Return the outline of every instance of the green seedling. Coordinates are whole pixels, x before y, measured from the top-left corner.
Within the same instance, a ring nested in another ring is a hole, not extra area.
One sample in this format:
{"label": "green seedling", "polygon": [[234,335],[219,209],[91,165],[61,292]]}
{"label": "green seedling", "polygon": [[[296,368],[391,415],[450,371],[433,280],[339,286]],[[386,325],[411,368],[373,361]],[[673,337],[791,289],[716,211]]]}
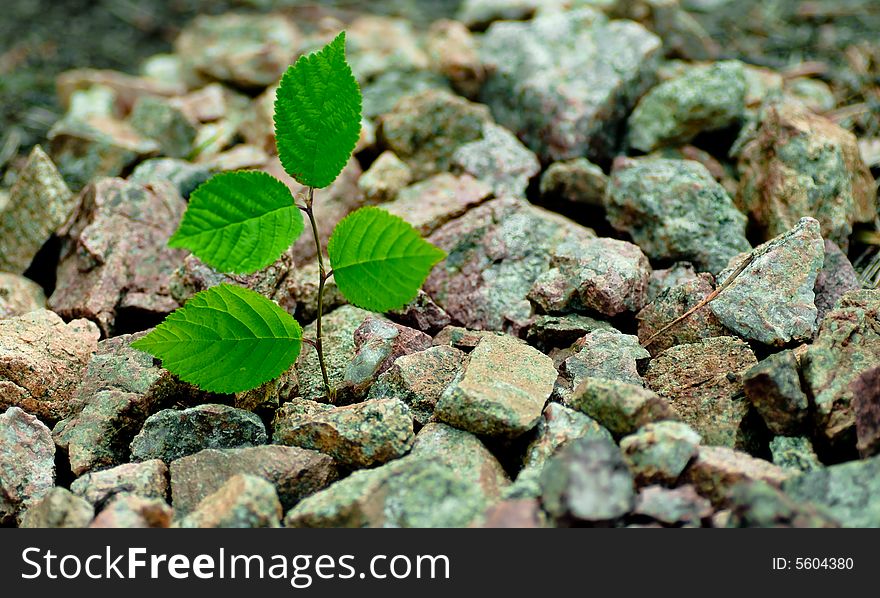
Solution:
{"label": "green seedling", "polygon": [[304,196],[295,199],[286,185],[265,172],[239,171],[215,175],[191,194],[189,206],[169,246],[187,249],[217,271],[236,274],[251,274],[275,262],[296,240],[305,228],[303,214],[307,216],[316,247],[320,275],[315,339],[304,339],[302,327],[291,315],[261,294],[226,283],[200,292],[132,346],[162,360],[164,367],[185,381],[211,392],[234,393],[252,389],[281,375],[295,362],[305,342],[316,349],[326,392],[333,398],[324,358],[321,326],[324,288],[331,275],[348,302],[368,310],[382,312],[400,308],[415,297],[434,265],[445,257],[445,252],[424,240],[408,222],[376,207],[365,207],[351,213],[336,225],[326,246],[331,270],[326,268],[314,212],[315,191],[333,183],[352,155],[361,127],[361,92],[345,56],[345,32],[318,52],[299,58],[282,77],[276,96],[274,119],[277,151],[284,170],[308,190]]}

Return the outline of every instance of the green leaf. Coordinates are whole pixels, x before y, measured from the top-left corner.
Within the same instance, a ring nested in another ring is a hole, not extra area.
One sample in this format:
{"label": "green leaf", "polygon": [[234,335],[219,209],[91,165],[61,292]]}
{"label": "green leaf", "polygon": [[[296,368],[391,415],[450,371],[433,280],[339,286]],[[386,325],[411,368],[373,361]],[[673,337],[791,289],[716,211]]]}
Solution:
{"label": "green leaf", "polygon": [[295,319],[276,304],[256,292],[232,285],[223,284],[198,293],[182,307],[173,312],[149,334],[133,343],[132,347],[146,352],[163,361],[163,366],[183,380],[210,392],[231,393],[249,390],[277,377],[287,370],[299,355],[302,344],[302,329]]}
{"label": "green leaf", "polygon": [[334,181],[349,160],[360,134],[361,122],[361,91],[345,58],[345,33],[341,32],[333,41],[318,52],[300,58],[286,72],[282,78],[276,94],[274,117],[277,148],[280,160],[286,172],[304,186],[324,188]]}
{"label": "green leaf", "polygon": [[169,246],[188,249],[209,266],[226,273],[251,274],[271,264],[298,238],[304,227],[303,218],[287,186],[267,173],[255,171],[239,171],[217,174],[201,185],[191,194],[188,207],[177,231],[170,239]]}
{"label": "green leaf", "polygon": [[381,209],[373,207],[366,207],[355,211],[339,222],[328,241],[328,251],[337,287],[351,303],[365,309],[382,312],[399,308],[414,298],[435,264],[445,258],[445,252],[424,240],[414,228],[404,220]]}

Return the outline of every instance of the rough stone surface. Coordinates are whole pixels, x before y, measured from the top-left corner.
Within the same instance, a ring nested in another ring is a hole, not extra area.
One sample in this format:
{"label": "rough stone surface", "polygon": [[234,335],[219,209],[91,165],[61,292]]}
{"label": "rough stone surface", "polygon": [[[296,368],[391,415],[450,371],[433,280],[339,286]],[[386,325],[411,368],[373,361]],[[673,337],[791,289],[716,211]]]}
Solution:
{"label": "rough stone surface", "polygon": [[604,199],[608,178],[600,167],[583,157],[552,163],[544,172],[540,180],[540,194],[546,198],[557,198],[573,203],[601,207]]}
{"label": "rough stone surface", "polygon": [[485,336],[478,343],[470,355],[462,374],[442,395],[436,406],[435,414],[441,421],[470,432],[490,436],[515,437],[529,431],[537,424],[546,401],[552,391],[557,372],[550,358],[519,340],[508,336]]}
{"label": "rough stone surface", "polygon": [[727,447],[711,446],[701,446],[697,457],[684,472],[682,480],[693,485],[701,495],[707,497],[716,505],[723,505],[726,501],[730,490],[739,482],[750,480],[760,480],[778,488],[792,473],[773,464]]}
{"label": "rough stone surface", "polygon": [[[698,304],[714,291],[714,277],[708,273],[701,273],[695,277],[666,288],[648,305],[637,314],[638,324],[638,337],[640,342],[645,343],[666,326]],[[710,309],[699,309],[686,319],[678,324],[670,330],[655,338],[646,348],[655,356],[664,350],[676,345],[698,342],[706,338],[729,335],[730,332]]]}
{"label": "rough stone surface", "polygon": [[477,38],[469,30],[467,26],[456,20],[442,19],[432,23],[426,34],[425,41],[430,67],[447,78],[458,92],[467,97],[472,97],[477,94],[486,76],[485,69],[479,57]]}
{"label": "rough stone surface", "polygon": [[609,21],[596,11],[585,9],[565,13],[551,14],[526,22],[497,22],[490,26],[482,41],[481,57],[490,73],[481,93],[481,99],[490,106],[497,122],[517,133],[522,140],[546,162],[585,156],[591,159],[606,159],[617,149],[617,128],[637,99],[654,81],[661,41],[639,25],[630,21]]}
{"label": "rough stone surface", "polygon": [[880,365],[862,373],[851,385],[854,396],[853,407],[856,423],[857,448],[862,456],[869,456],[880,452]]}
{"label": "rough stone surface", "polygon": [[510,480],[499,462],[480,440],[472,434],[441,423],[429,423],[420,430],[413,445],[411,454],[415,457],[439,459],[449,468],[471,484],[480,488],[487,500],[493,501],[499,498],[510,485]]}
{"label": "rough stone surface", "polygon": [[100,506],[116,495],[125,493],[134,494],[146,498],[158,498],[166,501],[168,494],[168,469],[163,461],[156,459],[137,463],[128,463],[108,469],[87,473],[74,481],[70,488],[73,493],[83,498],[93,505]]}
{"label": "rough stone surface", "polygon": [[729,502],[731,514],[727,527],[734,528],[836,528],[840,525],[827,510],[807,502],[797,500],[762,481],[737,483],[732,489]]}
{"label": "rough stone surface", "polygon": [[381,118],[380,141],[410,166],[415,180],[420,180],[437,173],[449,171],[453,164],[453,158],[457,149],[467,143],[477,141],[482,138],[484,125],[493,121],[487,106],[476,104],[442,89],[429,89],[402,99],[391,112]]}
{"label": "rough stone surface", "polygon": [[869,459],[840,464],[795,476],[785,482],[782,487],[783,491],[797,501],[809,501],[824,509],[844,527],[880,527],[880,455]]}
{"label": "rough stone surface", "polygon": [[793,351],[787,350],[772,355],[758,363],[743,374],[743,385],[746,396],[764,420],[771,433],[779,435],[791,435],[802,430],[808,416],[809,402],[808,398],[801,388],[798,361]]}
{"label": "rough stone surface", "polygon": [[49,300],[49,307],[66,318],[84,317],[95,321],[106,335],[112,332],[119,310],[131,310],[158,315],[168,313],[179,306],[170,295],[168,287],[169,277],[186,255],[186,251],[167,247],[168,239],[177,227],[186,205],[172,184],[165,182],[142,185],[108,177],[91,184],[81,194],[79,211],[62,232],[63,247],[56,288]]}
{"label": "rough stone surface", "polygon": [[854,398],[853,382],[866,371],[875,367],[880,361],[880,290],[860,290],[847,293],[839,300],[835,309],[827,314],[821,325],[818,337],[806,352],[802,361],[803,379],[814,401],[816,422],[823,436],[833,443],[851,440],[854,432],[855,420],[852,403]]}
{"label": "rough stone surface", "polygon": [[653,483],[674,484],[691,460],[697,456],[701,437],[689,425],[671,420],[647,424],[631,435],[625,437],[620,441],[620,446],[637,482],[641,485]]}
{"label": "rough stone surface", "polygon": [[453,167],[471,175],[490,184],[495,196],[507,196],[524,197],[530,179],[540,172],[541,167],[537,157],[517,139],[515,135],[503,127],[487,122],[483,127],[481,139],[463,144],[455,152],[452,157]]}
{"label": "rough stone surface", "polygon": [[448,313],[435,303],[428,294],[420,289],[417,296],[402,308],[388,312],[387,316],[395,322],[434,335],[438,333],[445,327],[451,324],[451,318]]}
{"label": "rough stone surface", "polygon": [[713,512],[711,503],[699,495],[692,486],[686,485],[671,489],[656,485],[643,488],[639,493],[633,511],[633,515],[641,517],[648,517],[663,524],[670,526],[684,526],[699,527],[702,521],[710,517]]}
{"label": "rough stone surface", "polygon": [[159,144],[161,153],[172,158],[187,158],[193,151],[197,133],[195,123],[191,121],[183,111],[166,100],[154,97],[146,96],[139,99],[133,108],[127,120],[133,129],[145,137],[156,140]]}
{"label": "rough stone surface", "polygon": [[427,71],[405,71],[391,70],[379,75],[371,81],[362,85],[363,107],[362,111],[364,117],[381,122],[383,115],[391,113],[399,101],[403,98],[416,95],[429,90],[436,90],[451,91],[449,81],[438,73]]}
{"label": "rough stone surface", "polygon": [[526,298],[536,278],[549,269],[553,248],[567,240],[575,241],[594,237],[591,231],[560,216],[533,206],[521,199],[503,198],[490,201],[439,228],[427,239],[448,253],[448,258],[436,266],[424,285],[424,290],[457,321],[470,328],[491,330],[518,329],[531,317],[532,307]]}
{"label": "rough stone surface", "polygon": [[231,13],[223,15],[203,15],[196,18],[182,30],[175,43],[175,52],[183,58],[184,69],[191,70],[196,77],[208,77],[246,88],[263,87],[275,83],[291,62],[300,46],[300,34],[291,22],[279,15],[252,15]]}
{"label": "rough stone surface", "polygon": [[537,498],[541,496],[540,478],[545,465],[555,452],[561,447],[574,440],[582,437],[612,440],[610,433],[590,417],[557,403],[550,402],[545,408],[535,431],[535,438],[526,449],[521,468],[513,485],[505,491],[505,498]]}
{"label": "rough stone surface", "polygon": [[75,320],[67,324],[55,313],[47,310],[38,310],[16,317],[0,320],[0,410],[14,405],[51,423],[68,415],[79,380],[92,354],[97,348],[99,333],[95,324],[82,319]]}
{"label": "rough stone surface", "polygon": [[[427,68],[428,60],[410,23],[404,19],[372,15],[362,15],[353,20],[346,29],[347,42],[346,55],[359,82],[363,83],[387,72],[410,72]],[[335,27],[330,37],[336,35]],[[322,44],[331,41],[328,37]]]}
{"label": "rough stone surface", "polygon": [[170,527],[173,515],[173,511],[162,499],[141,497],[133,494],[121,494],[111,501],[94,519],[88,527],[93,528],[110,528],[114,529],[125,528],[166,528]]}
{"label": "rough stone surface", "polygon": [[817,220],[804,217],[793,229],[754,249],[752,253],[741,255],[731,261],[729,267],[718,275],[721,285],[750,254],[754,258],[737,277],[708,307],[722,324],[744,338],[758,341],[768,345],[781,346],[793,341],[810,340],[817,329],[814,287],[824,260],[824,245]]}
{"label": "rough stone surface", "polygon": [[135,461],[158,459],[169,462],[208,448],[235,448],[265,444],[267,437],[264,425],[258,416],[250,412],[224,405],[205,404],[183,410],[165,409],[151,416],[146,420],[142,429],[131,443],[131,458]]}
{"label": "rough stone surface", "polygon": [[[636,336],[620,334],[615,330],[600,329],[589,333],[577,341],[573,347],[577,352],[563,362],[560,372],[563,380],[569,383],[569,388],[575,389],[587,378],[615,380],[643,387],[643,381],[638,372],[638,364],[648,359],[650,355],[639,343]],[[566,396],[567,392],[561,392],[562,396]]]}
{"label": "rough stone surface", "polygon": [[428,235],[447,222],[464,214],[468,209],[481,203],[491,196],[492,190],[488,183],[477,179],[468,174],[455,175],[448,173],[439,173],[399,191],[395,200],[382,206],[386,210],[404,219],[412,225],[423,235]]}
{"label": "rough stone surface", "polygon": [[[347,369],[357,352],[354,336],[355,332],[371,313],[353,306],[345,305],[323,316],[322,330],[323,342],[325,349],[325,362],[331,387],[339,387],[344,381]],[[325,402],[327,399],[316,351],[306,346],[296,361],[296,371],[299,382],[301,398]],[[304,327],[304,337],[315,338],[315,322]]]}
{"label": "rough stone surface", "polygon": [[42,500],[26,511],[18,527],[29,529],[46,528],[87,528],[94,516],[94,508],[90,503],[62,487],[53,487]]}
{"label": "rough stone surface", "polygon": [[398,399],[381,399],[340,407],[294,399],[285,405],[276,413],[273,425],[273,443],[317,450],[329,455],[341,464],[353,468],[371,467],[399,457],[408,451],[413,441],[413,419],[408,407]]}
{"label": "rough stone surface", "polygon": [[481,487],[464,478],[441,460],[419,456],[409,456],[391,462],[374,469],[357,471],[326,489],[304,500],[286,514],[284,521],[285,527],[345,527],[428,528],[463,527],[473,522],[483,513],[490,502],[483,493]]}
{"label": "rough stone surface", "polygon": [[140,163],[128,178],[130,182],[143,184],[159,182],[164,180],[173,183],[178,192],[184,199],[188,199],[191,193],[200,185],[209,179],[212,174],[209,168],[203,165],[176,158],[153,158]]}
{"label": "rough stone surface", "polygon": [[51,490],[55,482],[55,447],[48,428],[35,417],[16,407],[10,407],[0,417],[0,526],[19,521],[23,513],[36,504]]}
{"label": "rough stone surface", "polygon": [[680,261],[667,268],[653,270],[648,289],[648,301],[654,301],[663,292],[697,278],[697,274],[692,264],[686,261]]}
{"label": "rough stone surface", "polygon": [[825,253],[823,266],[817,277],[814,289],[815,297],[814,303],[817,310],[817,321],[820,325],[825,317],[834,307],[837,301],[847,292],[861,288],[858,275],[847,257],[833,241],[826,239],[823,244]]}
{"label": "rough stone surface", "polygon": [[397,358],[386,372],[379,376],[369,392],[369,399],[395,398],[404,402],[409,408],[413,418],[421,425],[425,425],[432,418],[437,402],[462,369],[465,359],[465,353],[451,346],[435,346],[427,349]]}
{"label": "rough stone surface", "polygon": [[800,472],[812,471],[823,467],[816,454],[809,438],[804,436],[776,436],[769,443],[773,463],[781,467]]}
{"label": "rough stone surface", "polygon": [[526,341],[545,352],[549,352],[554,348],[568,348],[577,340],[592,332],[599,330],[614,331],[613,327],[608,322],[579,314],[553,315],[536,315],[526,330]]}
{"label": "rough stone surface", "polygon": [[694,161],[647,158],[619,160],[611,174],[606,201],[607,219],[616,229],[629,234],[637,245],[652,259],[691,261],[698,271],[720,272],[732,257],[750,249],[745,233],[746,219],[736,208],[724,188],[715,180],[704,166]]}
{"label": "rough stone surface", "polygon": [[861,158],[855,136],[826,118],[815,114],[795,102],[769,103],[762,111],[757,128],[744,130],[738,143],[740,153],[739,158],[740,186],[737,203],[755,221],[765,239],[770,239],[794,227],[800,218],[810,215],[820,222],[822,235],[846,250],[853,223],[873,220],[877,213],[876,189],[873,178]]}
{"label": "rough stone surface", "polygon": [[633,509],[635,497],[633,478],[619,449],[613,442],[606,439],[580,438],[569,443],[548,461],[541,476],[542,502],[545,511],[559,523],[571,521],[601,522],[617,520]]}
{"label": "rough stone surface", "polygon": [[[45,308],[46,299],[42,288],[34,282],[20,275],[0,272],[0,319],[9,318]],[[0,212],[2,212],[2,206],[0,206]]]}
{"label": "rough stone surface", "polygon": [[180,516],[189,513],[206,497],[220,489],[227,480],[237,474],[257,475],[266,479],[274,485],[283,506],[288,509],[305,497],[325,487],[337,478],[336,464],[332,458],[318,452],[294,447],[266,446],[232,449],[207,449],[172,462],[170,466],[172,499],[175,510]]}
{"label": "rough stone surface", "polygon": [[479,527],[494,529],[530,529],[546,527],[546,518],[541,509],[539,501],[534,498],[524,498],[522,499],[512,499],[501,501],[490,507],[483,516]]}
{"label": "rough stone surface", "polygon": [[637,245],[610,238],[594,238],[578,241],[564,242],[554,248],[550,263],[551,268],[537,277],[527,297],[546,312],[553,313],[576,311],[596,312],[608,316],[614,316],[627,311],[638,311],[646,304],[648,282],[650,278],[651,268],[647,258]]}
{"label": "rough stone surface", "polygon": [[382,319],[370,316],[354,331],[355,354],[346,368],[343,380],[337,391],[336,402],[355,402],[363,399],[378,377],[390,368],[397,358],[429,348],[433,339],[423,332]]}
{"label": "rough stone surface", "polygon": [[585,377],[566,400],[567,405],[593,418],[617,437],[631,434],[644,425],[652,422],[679,418],[677,414],[666,400],[657,394],[641,386],[615,380]]}
{"label": "rough stone surface", "polygon": [[680,345],[666,350],[650,362],[645,378],[649,387],[667,400],[675,412],[701,435],[706,445],[738,448],[747,446],[749,439],[743,425],[749,410],[749,404],[743,396],[742,377],[745,370],[758,362],[750,348],[744,341],[731,337],[717,337],[704,340],[699,343]]}
{"label": "rough stone surface", "polygon": [[231,477],[215,492],[204,498],[195,509],[177,522],[176,527],[186,528],[279,528],[283,510],[274,486],[264,478],[245,474],[238,474]]}
{"label": "rough stone surface", "polygon": [[393,200],[399,191],[408,185],[412,180],[412,171],[393,151],[384,151],[358,179],[358,186],[368,201],[381,202]]}
{"label": "rough stone surface", "polygon": [[692,67],[680,76],[664,82],[652,89],[641,98],[630,116],[627,125],[629,146],[647,153],[663,145],[687,143],[701,132],[721,129],[734,123],[742,116],[746,87],[743,63],[733,60]]}
{"label": "rough stone surface", "polygon": [[0,211],[0,272],[23,274],[39,250],[55,230],[65,222],[75,207],[75,199],[52,161],[39,146],[35,146],[9,193],[5,208]]}

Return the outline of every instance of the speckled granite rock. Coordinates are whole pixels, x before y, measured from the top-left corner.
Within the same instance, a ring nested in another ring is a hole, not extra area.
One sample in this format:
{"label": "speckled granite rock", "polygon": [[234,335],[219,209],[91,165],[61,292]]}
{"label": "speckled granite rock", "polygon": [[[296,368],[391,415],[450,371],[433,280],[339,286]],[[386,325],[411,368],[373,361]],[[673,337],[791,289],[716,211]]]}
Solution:
{"label": "speckled granite rock", "polygon": [[740,189],[736,202],[758,225],[765,239],[770,239],[794,227],[800,218],[810,215],[820,221],[822,237],[830,239],[846,250],[853,223],[869,221],[876,217],[877,204],[874,180],[861,158],[855,137],[851,133],[824,117],[814,114],[796,102],[769,103],[762,109],[757,127],[744,130],[738,143],[739,155]]}
{"label": "speckled granite rock", "polygon": [[65,488],[56,486],[49,491],[45,497],[25,512],[19,527],[27,529],[64,528],[86,528],[94,517],[94,507],[88,502],[72,493]]}
{"label": "speckled granite rock", "polygon": [[164,500],[157,498],[147,498],[132,494],[121,494],[112,500],[94,519],[88,527],[93,528],[109,528],[113,529],[126,528],[166,528],[170,527],[173,515],[173,511]]}
{"label": "speckled granite rock", "polygon": [[100,506],[116,495],[125,493],[134,494],[146,498],[158,498],[164,501],[168,496],[168,468],[159,458],[139,463],[128,463],[108,469],[87,473],[73,481],[70,488],[73,493],[83,498],[93,505]]}
{"label": "speckled granite rock", "polygon": [[170,466],[171,491],[174,508],[179,515],[184,515],[192,511],[206,497],[220,489],[227,480],[237,474],[257,475],[273,483],[284,508],[289,508],[305,497],[324,488],[337,479],[337,466],[332,458],[319,452],[293,447],[268,445],[256,447],[233,449],[207,449],[172,462]]}
{"label": "speckled granite rock", "polygon": [[612,172],[606,198],[606,209],[608,220],[616,229],[628,233],[644,252],[653,259],[686,260],[692,262],[697,270],[716,273],[723,269],[731,258],[751,248],[745,237],[746,219],[736,208],[725,190],[711,175],[705,167],[694,161],[647,158],[623,159],[617,162]]}
{"label": "speckled granite rock", "polygon": [[225,482],[217,491],[203,499],[193,511],[189,513],[176,523],[175,527],[186,528],[278,528],[283,512],[274,486],[263,478],[245,474],[237,474]]}
{"label": "speckled granite rock", "polygon": [[608,179],[600,167],[592,163],[585,158],[574,158],[570,160],[554,162],[545,170],[540,180],[540,191],[543,198],[558,198],[573,203],[602,207]]}
{"label": "speckled granite rock", "polygon": [[203,404],[184,410],[167,409],[160,411],[150,416],[137,436],[131,442],[131,460],[136,461],[159,459],[168,462],[207,448],[234,448],[264,444],[267,440],[264,424],[256,414],[225,405]]}
{"label": "speckled granite rock", "polygon": [[776,436],[769,443],[773,463],[781,467],[799,472],[806,472],[816,470],[823,467],[815,452],[810,439],[804,436]]}
{"label": "speckled granite rock", "polygon": [[732,528],[760,528],[764,527],[777,528],[836,528],[841,526],[828,511],[809,502],[796,500],[790,496],[762,481],[736,483],[731,492],[730,499],[731,518],[726,526]]}
{"label": "speckled granite rock", "polygon": [[618,126],[639,96],[653,83],[661,44],[659,38],[632,21],[609,21],[597,11],[583,9],[566,13],[548,14],[527,22],[499,22],[491,24],[482,41],[481,57],[490,73],[481,93],[481,99],[490,106],[497,121],[517,133],[522,140],[546,162],[585,156],[592,159],[606,159],[616,150]]}
{"label": "speckled granite rock", "polygon": [[866,371],[880,363],[880,290],[861,290],[848,292],[838,301],[836,308],[827,314],[821,325],[818,337],[806,352],[802,361],[803,379],[814,401],[816,424],[826,439],[834,443],[850,443],[855,432],[855,417],[852,404],[854,396],[853,382]]}
{"label": "speckled granite rock", "polygon": [[553,248],[550,264],[551,268],[537,277],[527,297],[546,312],[554,313],[576,311],[592,311],[608,316],[613,316],[628,311],[637,311],[645,305],[648,282],[652,270],[647,258],[635,244],[608,238],[594,238],[573,242],[564,242]]}
{"label": "speckled granite rock", "polygon": [[[630,335],[625,335],[613,330],[600,329],[589,333],[576,341],[572,347],[576,352],[564,361],[560,369],[561,376],[571,389],[577,388],[584,379],[591,378],[620,381],[643,387],[644,383],[638,372],[638,364],[648,359],[650,355],[639,343],[637,337]],[[567,396],[567,392],[561,392],[562,397]]]}
{"label": "speckled granite rock", "polygon": [[48,428],[35,417],[16,407],[11,407],[0,415],[0,525],[7,525],[20,521],[22,515],[49,493],[55,483],[55,447]]}
{"label": "speckled granite rock", "polygon": [[548,461],[541,476],[542,502],[545,511],[560,524],[575,521],[599,522],[616,520],[632,510],[635,500],[633,479],[619,448],[608,439],[581,438],[570,442]]}
{"label": "speckled granite rock", "polygon": [[368,399],[397,398],[408,406],[413,417],[419,424],[424,425],[432,418],[437,401],[459,373],[465,361],[465,353],[451,346],[435,346],[427,349],[397,358],[389,369],[379,377],[369,391]]}
{"label": "speckled granite rock", "polygon": [[657,485],[653,485],[644,488],[639,492],[633,512],[635,517],[647,517],[668,526],[700,527],[701,522],[712,515],[713,511],[711,503],[699,495],[691,485],[685,485],[672,489],[667,488]]}
{"label": "speckled granite rock", "polygon": [[743,63],[733,60],[692,67],[680,76],[664,82],[653,88],[640,99],[629,118],[627,125],[629,146],[647,153],[663,145],[687,143],[701,132],[721,129],[734,123],[742,114],[745,96],[745,83]]}
{"label": "speckled granite rock", "polygon": [[0,272],[24,273],[39,250],[55,230],[65,222],[75,207],[75,198],[65,183],[56,167],[40,146],[34,146],[27,161],[19,173],[15,183],[10,190],[5,209],[0,210]]}
{"label": "speckled granite rock", "polygon": [[0,272],[0,319],[10,318],[45,308],[46,299],[42,288],[37,284],[29,279],[19,275]]}
{"label": "speckled granite rock", "polygon": [[377,202],[393,200],[399,191],[408,185],[412,180],[412,171],[393,151],[384,151],[358,179],[358,185],[367,200]]}
{"label": "speckled granite rock", "polygon": [[851,385],[854,396],[852,408],[855,414],[856,424],[857,448],[863,457],[873,455],[880,452],[880,364],[862,373]]}
{"label": "speckled granite rock", "polygon": [[638,484],[643,485],[653,483],[674,484],[692,459],[697,456],[701,437],[687,424],[674,421],[662,421],[647,424],[632,434],[623,438],[619,444]]}
{"label": "speckled granite rock", "polygon": [[524,197],[530,179],[540,172],[541,166],[535,154],[522,144],[513,133],[501,126],[491,123],[483,124],[482,139],[466,143],[457,148],[452,157],[453,167],[488,183],[496,196],[507,196]]}
{"label": "speckled granite rock", "polygon": [[558,215],[536,207],[521,199],[503,198],[490,201],[469,211],[461,217],[446,224],[429,236],[429,241],[447,251],[449,257],[434,268],[423,289],[457,321],[470,328],[494,330],[510,329],[515,330],[525,326],[532,314],[531,306],[526,298],[535,280],[549,268],[553,248],[566,241],[577,241],[593,238],[593,232]]}
{"label": "speckled granite rock", "polygon": [[165,182],[142,185],[107,177],[91,184],[81,193],[79,211],[62,232],[63,247],[56,289],[49,300],[49,307],[65,318],[85,317],[98,323],[105,335],[112,331],[119,311],[129,309],[160,315],[171,311],[179,305],[169,294],[169,278],[187,253],[183,250],[167,248],[167,240],[177,227],[186,205],[172,184]]}
{"label": "speckled granite rock", "polygon": [[143,136],[159,142],[161,154],[173,158],[185,158],[193,154],[197,133],[196,125],[181,109],[164,99],[148,96],[144,96],[137,101],[128,117],[128,121],[132,128]]}
{"label": "speckled granite rock", "polygon": [[[824,259],[824,245],[817,220],[805,217],[791,230],[752,250],[753,260],[739,275],[709,306],[721,323],[744,338],[758,341],[768,345],[782,346],[792,341],[810,340],[817,328],[814,287]],[[749,254],[743,254],[732,260],[728,268],[718,275],[719,285],[727,279]]]}
{"label": "speckled granite rock", "polygon": [[817,277],[814,289],[815,297],[814,303],[817,310],[817,321],[820,325],[826,315],[833,309],[837,301],[847,292],[861,289],[858,275],[847,257],[835,243],[829,239],[825,239],[824,244],[825,253],[823,266]]}
{"label": "speckled granite rock", "polygon": [[742,378],[744,371],[758,362],[747,343],[733,337],[717,337],[704,340],[698,343],[675,346],[665,351],[651,361],[644,377],[649,387],[667,400],[675,412],[701,435],[705,444],[733,448],[745,447],[748,443],[748,436],[742,428],[750,406],[743,395]]}
{"label": "speckled granite rock", "polygon": [[746,396],[761,416],[771,433],[779,435],[791,435],[801,431],[809,415],[809,400],[801,388],[798,361],[793,351],[782,351],[768,357],[746,371],[743,376],[743,385]]}
{"label": "speckled granite rock", "polygon": [[383,205],[383,209],[404,219],[412,225],[423,235],[428,235],[451,220],[462,215],[469,209],[481,203],[491,196],[492,190],[489,184],[468,174],[454,175],[447,173],[440,173],[404,188],[398,192],[395,200]]}
{"label": "speckled granite rock", "polygon": [[478,92],[487,74],[479,56],[477,37],[470,32],[467,26],[456,20],[443,19],[433,22],[427,32],[424,41],[431,69],[445,76],[459,93],[467,97],[474,97]]}
{"label": "speckled granite rock", "polygon": [[753,457],[745,453],[725,447],[715,446],[701,446],[697,457],[683,473],[682,480],[692,484],[700,494],[708,498],[717,506],[725,503],[731,489],[738,483],[749,480],[758,480],[763,481],[775,487],[779,487],[791,476],[790,472],[764,460]]}
{"label": "speckled granite rock", "polygon": [[72,409],[72,402],[81,376],[98,345],[99,332],[95,324],[83,319],[78,319],[66,324],[56,313],[46,310],[38,310],[12,318],[0,320],[0,409],[16,406],[50,423],[54,422],[68,415]]}
{"label": "speckled granite rock", "polygon": [[273,443],[317,450],[330,455],[341,464],[353,468],[371,467],[399,457],[408,451],[413,441],[413,419],[408,407],[398,399],[380,399],[339,407],[296,399],[282,406],[276,414],[273,424]]}
{"label": "speckled granite rock", "polygon": [[[358,82],[363,83],[387,72],[409,72],[427,69],[428,59],[410,22],[404,19],[370,14],[357,16],[346,28],[347,44],[346,53]],[[320,40],[321,44],[327,43],[336,33],[335,28],[325,33],[329,34],[328,39]]]}
{"label": "speckled granite rock", "polygon": [[655,393],[643,387],[619,381],[586,377],[572,392],[566,400],[567,405],[593,418],[617,437],[632,433],[644,425],[652,422],[679,418],[666,400]]}
{"label": "speckled granite rock", "polygon": [[519,340],[508,336],[485,336],[478,343],[470,355],[462,373],[445,391],[436,405],[435,413],[438,420],[473,433],[491,436],[516,437],[532,429],[538,422],[545,403],[553,388],[557,373],[550,358]]}

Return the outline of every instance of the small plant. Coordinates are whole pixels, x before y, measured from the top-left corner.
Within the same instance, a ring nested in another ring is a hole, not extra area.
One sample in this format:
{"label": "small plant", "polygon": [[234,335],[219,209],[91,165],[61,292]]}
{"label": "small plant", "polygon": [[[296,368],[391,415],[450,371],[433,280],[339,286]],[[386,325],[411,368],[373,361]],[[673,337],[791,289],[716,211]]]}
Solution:
{"label": "small plant", "polygon": [[273,263],[304,231],[304,213],[308,218],[316,247],[320,275],[315,340],[304,339],[300,324],[274,302],[249,289],[223,284],[200,292],[132,346],[162,360],[163,366],[183,380],[208,391],[230,393],[252,389],[283,374],[296,360],[304,342],[316,349],[326,392],[333,398],[324,358],[322,335],[322,310],[325,283],[332,275],[341,293],[355,306],[379,312],[400,308],[414,297],[433,267],[446,253],[422,239],[416,230],[402,219],[376,207],[362,207],[341,220],[331,234],[327,248],[331,270],[326,268],[313,208],[316,190],[329,186],[338,176],[352,155],[361,127],[361,92],[345,57],[345,32],[319,51],[297,60],[282,77],[276,96],[274,117],[277,151],[285,171],[309,190],[297,200],[283,182],[262,171],[237,171],[215,175],[191,194],[189,206],[169,245],[188,249],[208,265],[224,273],[251,274]]}

